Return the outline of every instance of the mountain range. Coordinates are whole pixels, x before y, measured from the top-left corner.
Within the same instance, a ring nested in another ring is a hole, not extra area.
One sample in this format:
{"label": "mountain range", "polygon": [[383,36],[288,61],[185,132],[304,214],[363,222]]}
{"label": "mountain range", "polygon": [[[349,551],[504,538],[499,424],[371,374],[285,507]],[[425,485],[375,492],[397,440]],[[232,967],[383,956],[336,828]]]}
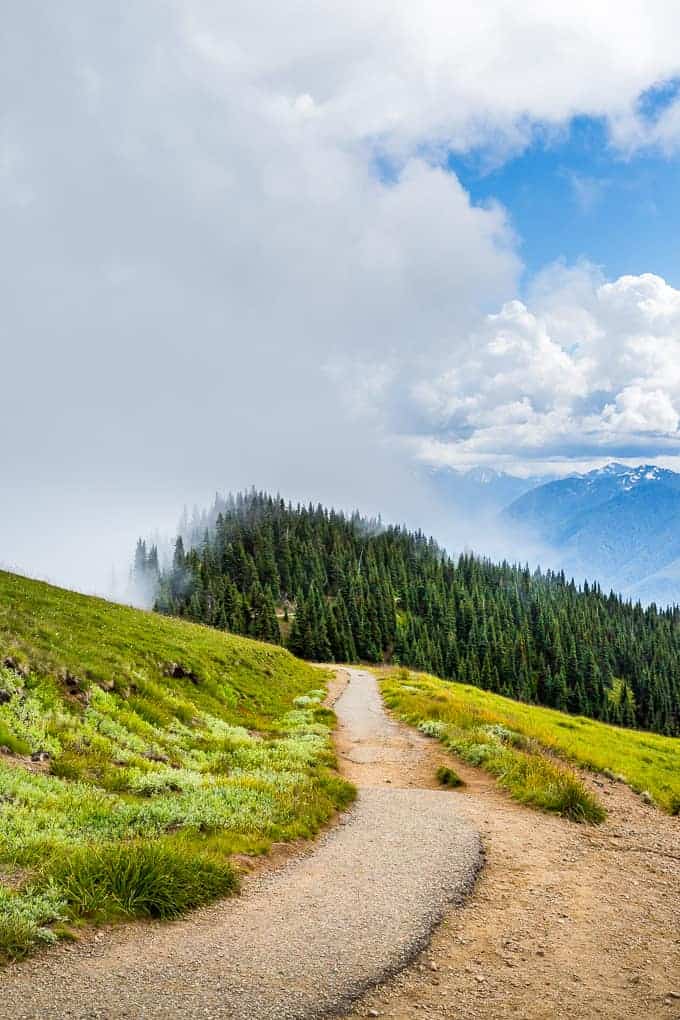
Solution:
{"label": "mountain range", "polygon": [[680,474],[651,464],[631,467],[612,462],[603,468],[538,485],[520,494],[501,513],[504,521],[539,539],[549,548],[554,564],[579,578],[587,577],[634,599],[662,604],[680,601]]}

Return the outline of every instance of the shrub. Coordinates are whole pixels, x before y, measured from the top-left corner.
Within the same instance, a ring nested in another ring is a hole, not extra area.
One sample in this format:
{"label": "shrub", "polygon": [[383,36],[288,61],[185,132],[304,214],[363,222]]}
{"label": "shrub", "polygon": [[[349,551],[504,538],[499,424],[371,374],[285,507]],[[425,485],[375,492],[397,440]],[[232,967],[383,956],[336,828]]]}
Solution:
{"label": "shrub", "polygon": [[161,768],[144,772],[136,772],[129,775],[127,785],[130,792],[147,797],[162,793],[173,792],[184,792],[201,786],[203,779],[198,773],[188,769]]}
{"label": "shrub", "polygon": [[436,777],[441,785],[451,788],[455,788],[464,785],[464,781],[453,768],[446,766],[440,766],[436,771]]}
{"label": "shrub", "polygon": [[441,739],[446,736],[447,727],[444,723],[438,720],[430,719],[421,721],[418,725],[418,730],[423,734],[428,737]]}

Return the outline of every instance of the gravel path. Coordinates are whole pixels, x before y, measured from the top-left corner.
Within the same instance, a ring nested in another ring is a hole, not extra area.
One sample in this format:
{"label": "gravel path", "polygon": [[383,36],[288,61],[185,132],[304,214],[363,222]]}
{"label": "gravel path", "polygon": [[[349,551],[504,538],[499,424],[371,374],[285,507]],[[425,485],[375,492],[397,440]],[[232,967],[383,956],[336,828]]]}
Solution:
{"label": "gravel path", "polygon": [[334,706],[340,721],[339,746],[346,773],[361,787],[355,807],[306,854],[249,883],[242,897],[213,906],[173,925],[130,927],[103,934],[88,944],[62,947],[4,971],[0,977],[0,1017],[15,1020],[50,1020],[58,1018],[228,1018],[232,1020],[310,1020],[343,1012],[360,993],[399,970],[423,948],[451,904],[462,899],[473,884],[482,860],[479,836],[455,811],[456,798],[444,791],[416,788],[422,740],[386,718],[373,675],[348,669],[349,683]]}

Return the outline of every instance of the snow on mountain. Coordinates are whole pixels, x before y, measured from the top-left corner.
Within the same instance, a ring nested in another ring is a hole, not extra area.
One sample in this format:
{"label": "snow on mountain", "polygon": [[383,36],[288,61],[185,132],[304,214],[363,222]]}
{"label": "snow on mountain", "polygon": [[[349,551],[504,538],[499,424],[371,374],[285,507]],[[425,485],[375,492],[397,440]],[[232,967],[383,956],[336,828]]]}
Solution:
{"label": "snow on mountain", "polygon": [[600,469],[541,485],[515,499],[504,512],[504,518],[547,543],[553,552],[554,563],[578,577],[588,577],[634,598],[663,603],[680,601],[680,474],[648,463],[634,467],[612,463]]}

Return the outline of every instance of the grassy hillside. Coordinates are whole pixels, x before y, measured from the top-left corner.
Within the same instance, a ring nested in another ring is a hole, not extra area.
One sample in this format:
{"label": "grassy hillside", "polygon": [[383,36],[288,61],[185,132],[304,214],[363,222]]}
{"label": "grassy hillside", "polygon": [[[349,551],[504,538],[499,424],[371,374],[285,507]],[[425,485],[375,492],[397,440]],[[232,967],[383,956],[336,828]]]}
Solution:
{"label": "grassy hillside", "polygon": [[636,791],[645,792],[664,810],[677,814],[680,810],[680,739],[621,728],[545,708],[525,704],[466,685],[402,670],[383,679],[382,688],[386,703],[405,720],[438,737],[454,752],[472,764],[481,765],[496,775],[516,798],[543,808],[597,821],[598,810],[584,800],[573,782],[574,774],[540,755],[541,749],[546,749],[565,759],[598,771],[619,775]]}
{"label": "grassy hillside", "polygon": [[324,675],[277,647],[226,635],[201,626],[130,609],[0,572],[0,955],[19,955],[38,943],[66,935],[84,921],[144,915],[168,917],[237,888],[229,854],[264,852],[272,841],[312,835],[354,792],[334,773],[330,731],[334,716],[320,705]]}

